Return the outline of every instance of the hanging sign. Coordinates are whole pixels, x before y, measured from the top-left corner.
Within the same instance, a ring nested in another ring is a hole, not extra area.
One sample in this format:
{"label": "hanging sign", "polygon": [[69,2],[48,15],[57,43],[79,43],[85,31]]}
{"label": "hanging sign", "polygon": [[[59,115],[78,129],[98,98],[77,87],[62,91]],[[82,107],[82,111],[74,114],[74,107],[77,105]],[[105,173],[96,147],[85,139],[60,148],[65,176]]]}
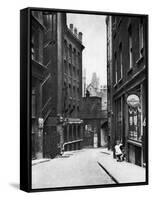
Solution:
{"label": "hanging sign", "polygon": [[127,104],[130,106],[135,107],[139,106],[140,102],[140,100],[138,96],[134,94],[132,94],[128,96],[127,99]]}

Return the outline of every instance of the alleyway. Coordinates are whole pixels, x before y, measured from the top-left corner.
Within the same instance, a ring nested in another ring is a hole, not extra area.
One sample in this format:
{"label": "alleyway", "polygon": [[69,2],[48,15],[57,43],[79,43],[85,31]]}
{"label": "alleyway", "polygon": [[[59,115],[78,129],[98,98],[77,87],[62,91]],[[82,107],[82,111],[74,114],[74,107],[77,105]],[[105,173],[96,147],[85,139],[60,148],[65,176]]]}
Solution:
{"label": "alleyway", "polygon": [[102,169],[98,163],[98,160],[101,155],[101,149],[83,149],[78,151],[66,152],[64,153],[63,157],[53,159],[49,161],[42,163],[37,164],[32,166],[32,188],[44,188],[74,186],[96,185],[111,184],[115,184],[115,183],[106,172]]}

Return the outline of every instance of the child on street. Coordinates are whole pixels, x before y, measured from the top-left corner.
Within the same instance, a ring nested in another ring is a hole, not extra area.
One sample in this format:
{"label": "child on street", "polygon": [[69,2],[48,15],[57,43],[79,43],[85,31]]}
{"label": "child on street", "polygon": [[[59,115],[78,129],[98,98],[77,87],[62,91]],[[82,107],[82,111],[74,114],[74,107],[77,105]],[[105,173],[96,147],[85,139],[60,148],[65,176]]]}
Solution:
{"label": "child on street", "polygon": [[115,154],[118,162],[122,161],[123,154],[121,148],[122,145],[120,141],[118,141],[120,140],[116,141],[116,144],[114,148],[115,150]]}

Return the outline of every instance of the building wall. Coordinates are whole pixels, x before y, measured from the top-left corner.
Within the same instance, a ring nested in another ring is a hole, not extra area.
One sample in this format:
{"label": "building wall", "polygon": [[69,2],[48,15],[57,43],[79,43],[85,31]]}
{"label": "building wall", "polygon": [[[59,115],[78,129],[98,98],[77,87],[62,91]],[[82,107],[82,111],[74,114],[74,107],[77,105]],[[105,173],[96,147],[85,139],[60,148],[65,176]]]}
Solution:
{"label": "building wall", "polygon": [[64,44],[63,55],[63,66],[64,70],[63,77],[63,93],[64,99],[63,110],[63,114],[68,117],[75,117],[75,118],[79,117],[80,105],[82,94],[82,51],[84,47],[82,46],[81,41],[78,40],[77,35],[73,32],[66,27],[65,28],[64,41],[63,46]]}
{"label": "building wall", "polygon": [[[82,44],[82,33],[77,33],[76,30],[69,29],[66,24],[66,14],[62,13],[33,11],[31,14],[32,26],[31,49],[32,71],[32,144],[32,154],[33,158],[49,157],[53,157],[60,153],[63,146],[67,150],[81,149],[82,143],[82,130],[81,126],[82,122],[79,118],[80,106],[82,94],[82,51],[84,47]],[[39,120],[43,120],[41,128],[40,126]],[[66,129],[68,133],[64,133]],[[64,141],[65,137],[67,141]]]}
{"label": "building wall", "polygon": [[[31,15],[32,25],[31,49],[32,69],[32,134],[32,143],[33,157],[39,158],[44,156],[48,156],[50,157],[55,155],[58,151],[57,142],[59,139],[57,132],[50,122],[50,118],[57,116],[57,93],[53,91],[57,91],[57,30],[57,13],[51,13],[36,11],[32,11]],[[44,125],[40,128],[38,123],[39,119],[42,119]],[[48,144],[45,142],[48,141]]]}
{"label": "building wall", "polygon": [[[117,140],[121,140],[124,144],[126,148],[127,156],[127,160],[134,163],[138,165],[143,165],[144,161],[143,150],[144,149],[143,142],[144,130],[143,121],[145,118],[146,106],[145,108],[146,96],[146,87],[147,81],[146,77],[147,73],[146,50],[146,42],[147,26],[145,17],[135,17],[113,16],[112,21],[111,30],[112,34],[110,38],[112,46],[112,54],[111,58],[108,57],[108,82],[110,83],[108,86],[108,96],[110,100],[108,107],[109,123],[113,122],[113,134],[111,131],[111,143],[113,147],[116,141]],[[136,94],[140,100],[140,104],[135,108],[128,106],[127,101],[127,97],[131,94]],[[110,26],[108,20],[107,24],[108,28]],[[135,112],[136,114],[132,115],[130,114]],[[110,51],[111,47],[107,49]]]}
{"label": "building wall", "polygon": [[65,121],[63,128],[63,147],[65,151],[68,150],[73,150],[80,149],[82,146],[82,122],[80,119],[80,109],[82,94],[82,52],[84,48],[82,44],[82,33],[80,32],[78,33],[77,29],[73,27],[73,24],[70,24],[70,27],[67,27],[66,22],[66,16],[64,16],[65,18],[65,22],[63,27],[62,44],[63,45],[62,52],[62,64],[63,62],[62,69],[63,70],[62,77],[62,115]]}

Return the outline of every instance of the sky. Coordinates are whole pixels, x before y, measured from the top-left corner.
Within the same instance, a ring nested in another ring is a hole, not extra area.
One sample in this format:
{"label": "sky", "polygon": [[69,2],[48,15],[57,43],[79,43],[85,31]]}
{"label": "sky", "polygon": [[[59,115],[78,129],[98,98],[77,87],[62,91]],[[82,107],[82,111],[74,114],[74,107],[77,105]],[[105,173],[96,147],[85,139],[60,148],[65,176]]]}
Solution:
{"label": "sky", "polygon": [[70,23],[74,24],[74,25],[78,30],[78,32],[82,32],[83,33],[83,37],[82,42],[85,47],[83,51],[83,70],[85,67],[86,71],[86,82],[88,85],[91,81],[93,71],[94,72],[96,72],[100,80],[100,85],[106,85],[107,83],[107,60],[106,52],[107,54],[106,45],[107,40],[106,37],[106,24],[105,20],[106,16],[102,15],[82,14],[73,14],[69,13],[68,15],[67,13],[67,25],[69,26]]}

